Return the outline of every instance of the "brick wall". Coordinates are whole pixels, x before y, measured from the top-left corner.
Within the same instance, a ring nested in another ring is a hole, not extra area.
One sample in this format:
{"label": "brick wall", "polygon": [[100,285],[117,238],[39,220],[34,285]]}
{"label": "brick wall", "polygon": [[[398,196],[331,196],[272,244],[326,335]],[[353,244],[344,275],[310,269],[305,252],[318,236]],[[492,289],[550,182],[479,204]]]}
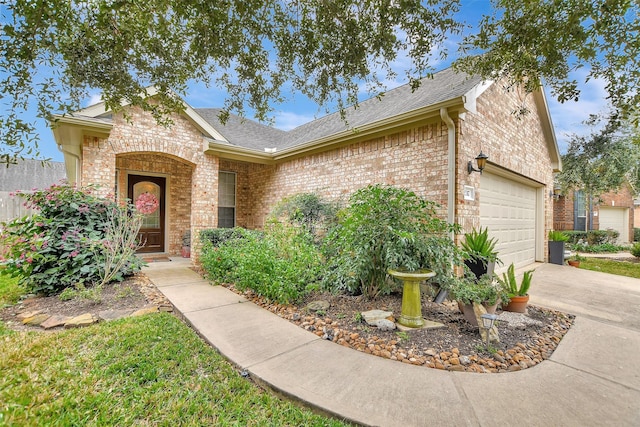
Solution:
{"label": "brick wall", "polygon": [[273,165],[251,165],[249,169],[249,178],[251,185],[252,214],[248,225],[254,227],[262,227],[266,217],[276,203],[283,198],[301,192],[315,192],[331,200],[346,201],[354,191],[369,184],[379,183],[409,188],[424,197],[442,204],[446,204],[447,190],[446,169],[447,165],[447,126],[437,120],[367,141],[352,144]]}
{"label": "brick wall", "polygon": [[[276,203],[283,198],[299,192],[315,192],[330,199],[345,201],[353,191],[369,184],[380,183],[409,188],[424,197],[442,204],[440,215],[446,219],[447,189],[447,125],[437,117],[429,121],[370,140],[354,143],[271,165],[250,164],[240,170],[230,162],[221,161],[221,169],[239,170],[239,181],[246,170],[249,191],[239,190],[239,198],[248,197],[247,214],[237,223],[252,228],[261,228],[268,214]],[[490,162],[529,178],[545,188],[545,195],[552,186],[552,170],[548,150],[537,109],[531,97],[524,98],[530,113],[521,118],[511,113],[522,105],[521,94],[514,92],[507,93],[497,83],[487,90],[478,101],[478,114],[467,113],[461,117],[453,113],[457,134],[456,218],[466,231],[479,225],[479,210],[480,194],[473,203],[463,200],[463,185],[471,185],[478,189],[481,175],[466,173],[467,161],[475,158],[481,149],[490,156]],[[544,235],[552,226],[552,205],[546,196],[544,205],[545,225]]]}
{"label": "brick wall", "polygon": [[553,230],[574,230],[574,201],[573,194],[571,193],[567,195],[562,195],[553,201]]}

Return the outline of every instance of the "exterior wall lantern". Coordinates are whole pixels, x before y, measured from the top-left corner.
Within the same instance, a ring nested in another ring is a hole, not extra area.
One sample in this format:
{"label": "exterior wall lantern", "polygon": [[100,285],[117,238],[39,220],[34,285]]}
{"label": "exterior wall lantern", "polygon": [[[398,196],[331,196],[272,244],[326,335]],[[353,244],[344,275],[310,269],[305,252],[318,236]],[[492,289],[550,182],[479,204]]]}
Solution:
{"label": "exterior wall lantern", "polygon": [[473,172],[478,172],[481,174],[486,165],[486,162],[488,158],[488,156],[481,151],[480,150],[480,154],[475,158],[477,165],[478,169],[473,168],[473,163],[472,161],[468,161],[467,170],[470,175]]}

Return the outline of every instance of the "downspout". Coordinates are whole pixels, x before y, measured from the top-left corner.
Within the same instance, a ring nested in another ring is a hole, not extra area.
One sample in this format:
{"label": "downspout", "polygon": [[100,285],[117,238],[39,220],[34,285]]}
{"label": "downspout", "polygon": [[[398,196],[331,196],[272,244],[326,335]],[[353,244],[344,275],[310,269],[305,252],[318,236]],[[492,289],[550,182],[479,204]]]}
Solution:
{"label": "downspout", "polygon": [[[455,143],[456,131],[455,124],[448,114],[447,108],[440,108],[440,114],[441,118],[446,124],[448,128],[448,156],[447,181],[448,185],[447,206],[447,221],[450,225],[455,223],[455,184],[456,180],[455,167],[455,162],[456,158],[455,153],[456,141]],[[439,292],[434,299],[434,302],[439,304],[443,302],[448,295],[448,291],[444,288],[440,288]],[[455,236],[452,230],[449,236],[455,243]],[[451,266],[452,270],[455,266]]]}
{"label": "downspout", "polygon": [[58,144],[59,149],[65,156],[68,155],[75,160],[75,177],[72,178],[68,176],[68,180],[70,184],[79,184],[80,164],[80,156],[66,149],[64,145]]}
{"label": "downspout", "polygon": [[[456,141],[455,142],[456,134],[456,129],[454,121],[450,117],[446,108],[440,108],[440,114],[441,118],[446,124],[448,128],[448,162],[447,179],[448,183],[447,212],[447,221],[451,224],[455,224],[455,197],[456,175],[455,163],[456,157],[455,153]],[[449,236],[454,239],[453,233]]]}

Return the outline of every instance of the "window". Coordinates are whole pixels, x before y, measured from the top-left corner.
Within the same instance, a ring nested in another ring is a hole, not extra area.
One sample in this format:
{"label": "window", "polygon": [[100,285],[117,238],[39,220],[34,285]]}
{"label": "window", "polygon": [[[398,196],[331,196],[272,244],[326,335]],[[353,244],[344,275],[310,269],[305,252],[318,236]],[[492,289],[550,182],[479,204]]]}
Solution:
{"label": "window", "polygon": [[577,217],[586,217],[586,205],[585,194],[582,190],[575,192],[576,204],[576,213]]}
{"label": "window", "polygon": [[236,174],[232,172],[219,172],[219,177],[218,198],[219,202],[218,213],[218,228],[235,228],[236,194]]}

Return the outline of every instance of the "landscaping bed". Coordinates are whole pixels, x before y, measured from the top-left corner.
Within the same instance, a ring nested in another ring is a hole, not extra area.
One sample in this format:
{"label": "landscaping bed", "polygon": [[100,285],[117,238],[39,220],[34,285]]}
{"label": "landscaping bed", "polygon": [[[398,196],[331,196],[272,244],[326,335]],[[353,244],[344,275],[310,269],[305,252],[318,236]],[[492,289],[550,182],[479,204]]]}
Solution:
{"label": "landscaping bed", "polygon": [[[270,302],[251,291],[239,292],[231,285],[224,285],[243,295],[258,305],[323,338],[358,351],[406,363],[445,370],[490,373],[510,372],[532,367],[550,357],[560,341],[572,325],[574,316],[529,305],[527,316],[513,313],[501,314],[498,324],[500,343],[492,343],[488,352],[477,328],[472,326],[464,319],[455,302],[447,301],[442,304],[433,303],[423,294],[422,304],[423,318],[442,323],[445,327],[438,329],[420,329],[404,332],[397,330],[384,332],[366,324],[361,318],[361,312],[376,309],[392,311],[395,318],[400,317],[402,297],[397,293],[381,297],[376,300],[367,300],[360,296],[337,295],[329,293],[312,293],[297,305],[283,305]],[[320,312],[315,312],[306,306],[311,302],[321,300],[329,302],[329,308]],[[532,322],[526,326],[520,323],[523,318]]]}
{"label": "landscaping bed", "polygon": [[[156,308],[156,311],[172,311],[171,305],[144,274],[139,273],[121,282],[105,285],[99,295],[99,299],[82,298],[78,297],[64,301],[58,296],[29,297],[14,305],[0,309],[0,321],[4,322],[7,327],[14,330],[37,330],[42,331],[45,329],[37,324],[31,325],[23,324],[24,314],[46,314],[52,316],[63,316],[71,319],[84,314],[91,314],[98,322],[106,312],[119,312],[124,316],[125,312],[132,314],[139,310]],[[58,330],[63,328],[62,325],[46,330]]]}

